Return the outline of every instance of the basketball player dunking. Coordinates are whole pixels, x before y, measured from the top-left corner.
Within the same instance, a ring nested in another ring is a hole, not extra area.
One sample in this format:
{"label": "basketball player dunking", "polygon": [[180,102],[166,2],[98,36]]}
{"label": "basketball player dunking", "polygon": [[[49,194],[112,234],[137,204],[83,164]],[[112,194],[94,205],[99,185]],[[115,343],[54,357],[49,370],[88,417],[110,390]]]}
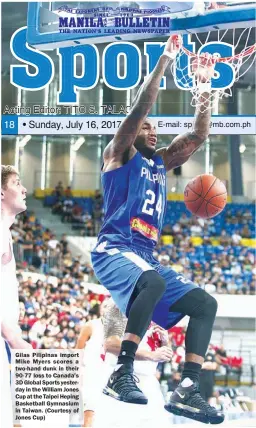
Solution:
{"label": "basketball player dunking", "polygon": [[2,405],[1,418],[2,426],[9,428],[13,427],[12,400],[11,402],[9,365],[4,340],[13,349],[32,349],[31,345],[22,339],[21,332],[18,324],[19,314],[18,283],[16,277],[16,268],[13,251],[12,239],[10,229],[15,220],[16,215],[26,210],[26,190],[21,184],[18,173],[12,166],[2,166],[1,169],[1,326],[2,367],[1,385],[2,387]]}
{"label": "basketball player dunking", "polygon": [[98,239],[98,243],[92,254],[93,267],[99,280],[109,291],[118,307],[128,318],[127,324],[116,368],[110,377],[105,391],[114,398],[130,403],[147,404],[147,399],[137,385],[133,375],[133,364],[136,351],[140,342],[152,320],[165,329],[169,329],[187,314],[190,318],[186,338],[186,360],[180,384],[165,407],[168,411],[207,423],[222,423],[224,416],[205,402],[199,393],[199,375],[210,339],[217,308],[217,302],[213,297],[187,279],[170,268],[162,266],[153,256],[153,251],[161,232],[166,206],[166,172],[185,163],[204,142],[208,135],[211,112],[206,108],[210,95],[210,87],[209,82],[214,72],[214,61],[208,54],[192,63],[201,95],[200,100],[204,107],[196,109],[194,127],[191,132],[176,137],[170,146],[156,150],[157,139],[155,127],[147,117],[157,97],[161,80],[167,67],[180,48],[182,41],[179,36],[171,36],[167,41],[165,49],[156,66],[139,91],[130,112],[121,125],[114,138],[104,150],[102,176],[105,218]]}

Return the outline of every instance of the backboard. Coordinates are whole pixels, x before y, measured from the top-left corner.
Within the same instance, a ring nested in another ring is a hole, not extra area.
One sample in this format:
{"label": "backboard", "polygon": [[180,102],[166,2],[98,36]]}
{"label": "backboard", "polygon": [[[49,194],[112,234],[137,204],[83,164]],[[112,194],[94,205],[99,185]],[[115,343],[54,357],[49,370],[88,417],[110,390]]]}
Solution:
{"label": "backboard", "polygon": [[73,2],[32,2],[28,4],[27,35],[27,43],[42,50],[54,49],[58,47],[75,46],[82,44],[102,43],[126,40],[142,40],[165,37],[172,33],[199,33],[232,28],[246,28],[255,26],[255,2],[222,2],[223,7],[219,9],[209,9],[209,2],[198,0],[194,2],[180,2],[160,1],[156,2],[134,1],[121,2],[117,1]]}

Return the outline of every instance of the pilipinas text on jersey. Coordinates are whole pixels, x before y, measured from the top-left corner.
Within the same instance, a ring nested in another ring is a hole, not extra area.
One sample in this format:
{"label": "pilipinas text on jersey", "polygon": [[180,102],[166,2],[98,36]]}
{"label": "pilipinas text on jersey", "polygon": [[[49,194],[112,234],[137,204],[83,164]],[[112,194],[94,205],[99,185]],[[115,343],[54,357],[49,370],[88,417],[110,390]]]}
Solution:
{"label": "pilipinas text on jersey", "polygon": [[138,151],[133,158],[120,168],[110,171],[102,173],[102,181],[104,197],[104,208],[105,218],[99,236],[99,242],[106,239],[110,245],[132,245],[150,249],[153,249],[157,242],[161,232],[166,206],[166,171],[161,157],[156,155],[149,159],[144,158]]}

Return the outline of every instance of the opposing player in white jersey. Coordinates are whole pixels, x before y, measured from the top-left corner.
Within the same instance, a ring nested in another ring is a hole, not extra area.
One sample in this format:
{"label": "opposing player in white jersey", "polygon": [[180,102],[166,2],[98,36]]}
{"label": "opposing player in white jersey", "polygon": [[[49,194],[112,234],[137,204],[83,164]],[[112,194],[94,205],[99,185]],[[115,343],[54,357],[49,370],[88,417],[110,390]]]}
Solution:
{"label": "opposing player in white jersey", "polygon": [[[148,404],[145,406],[123,403],[122,401],[110,400],[108,396],[107,386],[104,391],[106,395],[101,394],[95,412],[95,421],[94,428],[99,428],[104,426],[104,428],[143,428],[152,428],[158,426],[162,428],[169,428],[172,416],[164,410],[164,398],[160,388],[160,385],[156,377],[157,364],[160,362],[167,362],[171,360],[173,354],[169,344],[168,334],[165,330],[153,323],[151,323],[139,346],[135,355],[134,372],[133,376],[136,382],[139,382],[141,390],[148,396]],[[104,365],[105,379],[108,379],[116,366],[117,358],[121,348],[121,341],[125,331],[127,319],[119,310],[111,298],[103,315],[105,360]],[[130,379],[130,375],[123,381],[129,386]]]}
{"label": "opposing player in white jersey", "polygon": [[18,284],[16,276],[16,266],[13,251],[12,239],[10,229],[15,220],[16,215],[26,210],[26,189],[21,183],[18,173],[13,166],[9,166],[2,165],[1,168],[1,344],[2,362],[1,367],[2,371],[1,378],[1,389],[2,393],[1,406],[1,425],[6,428],[13,428],[13,416],[10,386],[10,379],[9,364],[5,344],[5,340],[11,349],[32,349],[31,345],[22,339],[21,332],[18,324],[19,316]]}
{"label": "opposing player in white jersey", "polygon": [[97,401],[101,393],[102,385],[104,351],[103,344],[104,340],[103,323],[102,316],[104,309],[106,306],[106,300],[100,305],[100,317],[89,321],[82,328],[79,335],[76,348],[84,350],[83,359],[83,390],[84,412],[84,427],[92,427],[95,407]]}

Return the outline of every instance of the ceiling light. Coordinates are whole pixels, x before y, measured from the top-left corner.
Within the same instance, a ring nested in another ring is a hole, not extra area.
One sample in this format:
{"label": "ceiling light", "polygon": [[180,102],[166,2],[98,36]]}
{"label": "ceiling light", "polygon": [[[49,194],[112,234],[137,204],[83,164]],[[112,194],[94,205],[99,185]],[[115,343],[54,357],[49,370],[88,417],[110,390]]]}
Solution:
{"label": "ceiling light", "polygon": [[239,151],[241,154],[245,152],[246,148],[245,144],[241,143],[243,144],[240,144],[239,149]]}
{"label": "ceiling light", "polygon": [[19,147],[21,148],[25,147],[28,142],[32,138],[31,135],[26,135],[26,136],[22,138],[19,142]]}
{"label": "ceiling light", "polygon": [[71,146],[72,150],[74,151],[78,151],[79,149],[85,141],[85,138],[83,137],[79,137]]}

